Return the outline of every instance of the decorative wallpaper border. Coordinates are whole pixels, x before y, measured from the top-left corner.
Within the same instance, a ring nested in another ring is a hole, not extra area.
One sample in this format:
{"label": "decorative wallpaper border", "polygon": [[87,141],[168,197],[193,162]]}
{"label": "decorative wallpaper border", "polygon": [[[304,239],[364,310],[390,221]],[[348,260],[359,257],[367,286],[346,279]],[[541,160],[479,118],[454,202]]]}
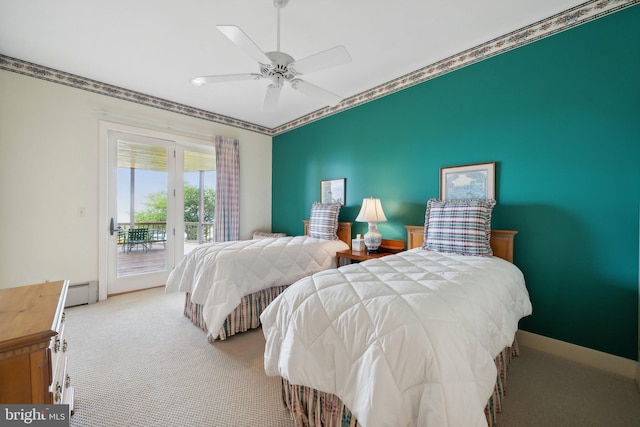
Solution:
{"label": "decorative wallpaper border", "polygon": [[338,106],[322,108],[276,128],[270,128],[129,90],[6,56],[0,54],[0,68],[25,75],[128,101],[210,121],[252,131],[270,136],[274,136],[323,118],[407,88],[480,61],[596,19],[613,12],[638,4],[640,0],[592,0],[525,27],[449,57],[361,93],[345,99]]}
{"label": "decorative wallpaper border", "polygon": [[272,136],[273,130],[267,127],[236,119],[226,116],[195,108],[182,104],[155,97],[138,92],[103,83],[93,80],[10,57],[0,54],[0,68],[13,72],[96,93],[164,110],[223,124]]}

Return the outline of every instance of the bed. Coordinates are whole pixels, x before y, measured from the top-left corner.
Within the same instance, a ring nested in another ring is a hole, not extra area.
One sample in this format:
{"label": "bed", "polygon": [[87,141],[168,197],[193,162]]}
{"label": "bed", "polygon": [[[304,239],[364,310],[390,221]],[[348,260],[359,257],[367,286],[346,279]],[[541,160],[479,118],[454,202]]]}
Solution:
{"label": "bed", "polygon": [[[491,204],[486,201],[430,201],[426,205],[425,226],[407,227],[409,250],[399,253],[318,273],[296,282],[270,304],[261,315],[265,344],[265,370],[268,375],[282,377],[283,399],[297,426],[481,426],[494,425],[496,412],[500,411],[506,383],[506,366],[518,351],[515,335],[519,320],[531,313],[531,305],[522,272],[512,263],[515,231],[490,230]],[[472,212],[458,224],[460,216],[455,211]]]}
{"label": "bed", "polygon": [[193,324],[206,332],[209,341],[223,340],[231,336],[260,326],[260,315],[266,306],[292,283],[301,278],[326,269],[336,267],[336,253],[349,248],[351,239],[351,222],[337,222],[339,209],[332,204],[313,204],[310,219],[304,221],[304,236],[270,237],[276,234],[255,233],[256,238],[249,240],[216,243],[201,245],[185,256],[170,274],[166,286],[166,292],[180,291],[185,292],[184,314]]}

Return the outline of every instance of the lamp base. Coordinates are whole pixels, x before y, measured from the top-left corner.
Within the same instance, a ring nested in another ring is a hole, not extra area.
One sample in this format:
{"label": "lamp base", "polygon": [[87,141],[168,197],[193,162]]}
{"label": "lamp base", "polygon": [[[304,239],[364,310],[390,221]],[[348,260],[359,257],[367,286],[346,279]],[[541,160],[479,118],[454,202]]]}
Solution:
{"label": "lamp base", "polygon": [[368,227],[368,232],[364,234],[364,242],[368,252],[377,252],[382,240],[381,235],[377,230],[377,223],[369,222]]}

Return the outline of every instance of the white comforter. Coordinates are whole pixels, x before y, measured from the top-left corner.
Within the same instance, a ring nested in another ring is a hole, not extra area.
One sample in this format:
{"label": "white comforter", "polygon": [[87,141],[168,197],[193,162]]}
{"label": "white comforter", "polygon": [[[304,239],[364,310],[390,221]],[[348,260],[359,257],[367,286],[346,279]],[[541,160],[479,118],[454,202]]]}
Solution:
{"label": "white comforter", "polygon": [[182,291],[191,293],[191,302],[203,305],[202,315],[210,332],[217,334],[225,319],[241,301],[243,296],[274,286],[288,285],[305,276],[336,266],[336,252],[348,249],[348,245],[340,240],[331,241],[302,236],[284,237],[225,242],[201,245],[186,255],[170,274],[166,286],[166,291]]}
{"label": "white comforter", "polygon": [[495,355],[513,342],[519,319],[531,313],[532,309],[522,272],[511,263],[495,257],[472,257],[414,249],[403,253],[322,272],[298,281],[272,302],[261,316],[266,341],[265,368],[267,375],[285,377],[290,383],[307,386],[336,395],[343,401],[363,426],[429,426],[470,427],[487,425],[483,410],[492,392],[496,379]]}

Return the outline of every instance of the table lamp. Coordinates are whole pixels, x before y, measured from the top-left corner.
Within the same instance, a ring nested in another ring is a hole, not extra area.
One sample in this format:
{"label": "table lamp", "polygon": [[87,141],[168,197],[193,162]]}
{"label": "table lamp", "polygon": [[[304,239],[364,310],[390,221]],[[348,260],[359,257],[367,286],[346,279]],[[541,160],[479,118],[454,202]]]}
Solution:
{"label": "table lamp", "polygon": [[364,241],[368,252],[376,252],[381,244],[381,235],[377,230],[377,223],[387,221],[381,205],[380,199],[371,197],[363,199],[362,207],[355,221],[362,222],[368,222],[368,231],[364,236]]}

